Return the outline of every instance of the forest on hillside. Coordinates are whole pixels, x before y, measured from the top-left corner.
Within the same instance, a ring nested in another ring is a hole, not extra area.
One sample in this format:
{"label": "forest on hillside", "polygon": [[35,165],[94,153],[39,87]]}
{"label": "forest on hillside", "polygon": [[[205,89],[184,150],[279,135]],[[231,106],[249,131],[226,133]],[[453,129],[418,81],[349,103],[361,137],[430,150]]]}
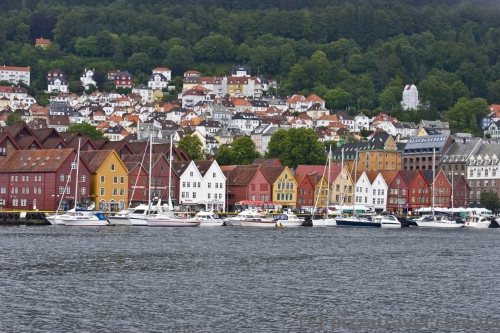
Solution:
{"label": "forest on hillside", "polygon": [[[45,73],[52,68],[61,68],[68,76],[71,91],[79,91],[78,79],[84,68],[94,68],[100,73],[98,89],[109,89],[103,74],[110,69],[127,70],[134,74],[137,83],[146,83],[152,68],[163,66],[172,69],[174,76],[180,76],[186,69],[195,69],[202,72],[204,76],[229,75],[232,64],[252,65],[252,72],[277,81],[280,95],[316,93],[325,100],[330,109],[346,109],[351,112],[388,112],[405,120],[433,119],[443,115],[457,129],[479,130],[478,121],[485,112],[485,104],[500,103],[500,8],[497,1],[374,0],[260,0],[254,1],[232,0],[174,0],[168,1],[146,0],[3,0],[0,5],[0,64],[15,66],[30,66],[32,81],[30,93],[41,96],[45,87]],[[399,104],[404,84],[416,84],[424,102],[419,112],[403,112]],[[35,38],[51,38],[52,44],[45,50],[33,47]]]}

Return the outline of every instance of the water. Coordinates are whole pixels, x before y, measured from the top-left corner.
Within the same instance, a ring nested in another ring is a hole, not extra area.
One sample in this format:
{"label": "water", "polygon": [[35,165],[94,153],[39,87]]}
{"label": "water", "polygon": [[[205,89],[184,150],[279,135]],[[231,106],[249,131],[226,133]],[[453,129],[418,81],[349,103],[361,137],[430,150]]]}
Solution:
{"label": "water", "polygon": [[[111,332],[296,332],[303,331],[330,331],[332,320],[338,318],[387,319],[391,321],[419,319],[429,316],[428,332],[438,331],[430,324],[437,320],[470,318],[476,326],[480,318],[498,318],[498,302],[500,295],[497,276],[500,269],[498,241],[500,230],[440,230],[409,228],[397,230],[332,228],[310,228],[266,229],[233,227],[191,228],[106,227],[89,228],[47,226],[43,227],[0,227],[0,332],[60,332],[64,331]],[[367,321],[356,328],[334,327],[336,332],[375,332],[395,330],[373,327],[374,322]],[[419,328],[403,326],[399,331],[418,332]],[[471,329],[454,327],[450,332],[470,332]],[[321,325],[318,314],[325,324]]]}

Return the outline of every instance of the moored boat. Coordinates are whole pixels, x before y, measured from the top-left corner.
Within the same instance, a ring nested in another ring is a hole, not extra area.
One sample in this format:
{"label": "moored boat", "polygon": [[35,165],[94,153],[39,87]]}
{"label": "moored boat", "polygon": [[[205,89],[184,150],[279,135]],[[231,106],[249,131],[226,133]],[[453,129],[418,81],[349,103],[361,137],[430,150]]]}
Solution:
{"label": "moored boat", "polygon": [[379,228],[383,225],[382,224],[381,222],[373,221],[368,220],[368,219],[356,217],[349,217],[345,218],[337,218],[336,221],[336,226],[341,227],[364,227],[375,228]]}
{"label": "moored boat", "polygon": [[193,219],[182,218],[170,213],[166,212],[167,213],[161,213],[150,216],[146,220],[148,227],[196,227],[200,225],[200,221]]}
{"label": "moored boat", "polygon": [[105,213],[101,211],[87,210],[80,210],[82,211],[77,210],[73,215],[67,215],[60,220],[67,226],[105,226],[109,224],[106,218]]}
{"label": "moored boat", "polygon": [[477,215],[473,215],[466,218],[465,227],[476,228],[480,229],[485,228],[489,228],[491,224],[490,220],[483,216]]}
{"label": "moored boat", "polygon": [[396,216],[395,216],[391,214],[387,214],[387,215],[376,216],[372,218],[372,222],[376,222],[381,224],[381,228],[401,228],[401,223]]}
{"label": "moored boat", "polygon": [[422,227],[443,228],[457,228],[464,227],[464,223],[459,223],[455,221],[451,220],[443,219],[439,220],[434,216],[425,216],[418,219],[414,220],[418,227]]}
{"label": "moored boat", "polygon": [[200,222],[200,226],[221,226],[223,225],[223,221],[218,215],[213,212],[213,210],[209,210],[211,211],[201,211],[196,214],[194,218],[196,220]]}
{"label": "moored boat", "polygon": [[291,213],[285,213],[281,214],[276,214],[273,216],[273,220],[274,220],[277,226],[290,227],[297,227],[301,226],[304,222],[304,220]]}

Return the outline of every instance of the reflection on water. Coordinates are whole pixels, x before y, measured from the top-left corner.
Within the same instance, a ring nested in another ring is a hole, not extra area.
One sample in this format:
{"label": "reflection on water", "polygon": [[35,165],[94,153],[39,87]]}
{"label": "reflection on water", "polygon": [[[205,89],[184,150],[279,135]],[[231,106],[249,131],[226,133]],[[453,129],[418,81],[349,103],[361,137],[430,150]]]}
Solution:
{"label": "reflection on water", "polygon": [[[500,297],[497,274],[500,270],[498,240],[500,230],[437,230],[425,229],[378,230],[319,228],[261,229],[232,227],[196,228],[147,228],[133,227],[70,228],[49,226],[45,227],[0,227],[0,299],[3,309],[0,313],[0,331],[121,331],[202,331],[225,332],[300,331],[300,317],[323,314],[324,318],[420,318],[426,315],[438,318],[469,318],[495,317],[497,301]],[[365,328],[366,333],[380,330]]]}

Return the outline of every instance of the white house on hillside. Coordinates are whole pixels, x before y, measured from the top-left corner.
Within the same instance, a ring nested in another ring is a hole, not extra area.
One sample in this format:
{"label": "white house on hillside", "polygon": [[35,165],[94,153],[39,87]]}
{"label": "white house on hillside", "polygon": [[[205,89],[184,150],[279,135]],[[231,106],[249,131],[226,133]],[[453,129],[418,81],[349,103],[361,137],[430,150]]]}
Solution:
{"label": "white house on hillside", "polygon": [[403,98],[401,104],[404,110],[412,109],[416,110],[419,104],[418,91],[416,86],[414,85],[406,85],[403,92]]}
{"label": "white house on hillside", "polygon": [[90,85],[93,85],[97,87],[97,85],[96,81],[94,81],[93,77],[94,73],[94,70],[87,69],[86,68],[80,78],[81,83],[85,90],[88,89]]}

